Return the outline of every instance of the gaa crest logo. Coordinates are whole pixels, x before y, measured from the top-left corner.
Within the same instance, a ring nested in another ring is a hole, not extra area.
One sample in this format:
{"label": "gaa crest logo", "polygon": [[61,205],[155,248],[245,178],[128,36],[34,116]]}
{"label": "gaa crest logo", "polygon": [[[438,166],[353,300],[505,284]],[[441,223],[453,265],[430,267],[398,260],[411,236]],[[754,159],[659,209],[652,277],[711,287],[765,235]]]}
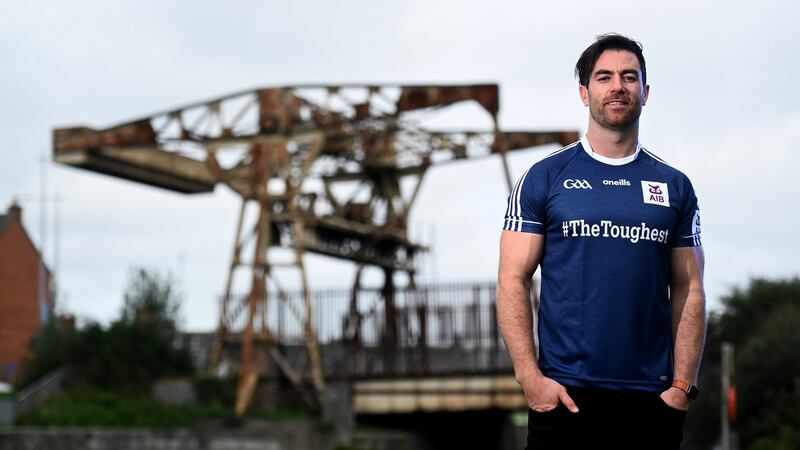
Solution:
{"label": "gaa crest logo", "polygon": [[592,189],[592,187],[588,181],[584,179],[566,179],[563,183],[564,188],[569,189]]}
{"label": "gaa crest logo", "polygon": [[669,207],[669,193],[667,183],[641,180],[643,199],[644,203]]}

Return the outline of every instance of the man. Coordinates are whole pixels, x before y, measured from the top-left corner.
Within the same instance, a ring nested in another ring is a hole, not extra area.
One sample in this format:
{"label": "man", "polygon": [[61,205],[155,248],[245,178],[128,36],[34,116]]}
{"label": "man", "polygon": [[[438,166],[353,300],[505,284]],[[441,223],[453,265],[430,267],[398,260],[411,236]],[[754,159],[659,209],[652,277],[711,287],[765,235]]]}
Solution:
{"label": "man", "polygon": [[[528,449],[612,448],[649,449],[679,449],[688,402],[698,394],[695,382],[705,336],[705,300],[702,280],[704,260],[700,239],[700,222],[696,196],[688,178],[638,144],[639,116],[649,96],[645,63],[640,44],[616,33],[599,36],[582,54],[576,66],[580,97],[591,113],[585,138],[552,154],[530,167],[519,179],[509,198],[501,240],[497,298],[498,320],[519,382],[529,404]],[[538,313],[539,360],[534,353],[530,297],[531,277],[541,263],[541,303]]]}

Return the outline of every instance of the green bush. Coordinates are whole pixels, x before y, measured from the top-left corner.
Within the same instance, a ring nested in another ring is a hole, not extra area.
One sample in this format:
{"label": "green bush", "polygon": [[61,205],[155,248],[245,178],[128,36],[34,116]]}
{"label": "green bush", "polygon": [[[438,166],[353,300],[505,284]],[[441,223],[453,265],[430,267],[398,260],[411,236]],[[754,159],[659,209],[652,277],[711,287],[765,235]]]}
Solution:
{"label": "green bush", "polygon": [[200,403],[207,404],[215,404],[232,407],[235,403],[236,390],[237,386],[237,379],[233,377],[224,378],[220,378],[208,375],[197,375],[194,380],[194,386],[197,397]]}
{"label": "green bush", "polygon": [[27,426],[103,426],[156,427],[168,428],[189,426],[201,419],[225,417],[231,414],[230,409],[219,406],[175,407],[163,405],[143,396],[110,391],[91,389],[75,389],[63,392],[46,403],[18,419],[17,424]]}
{"label": "green bush", "polygon": [[172,286],[172,280],[141,268],[132,272],[125,294],[125,302],[119,317],[106,328],[97,323],[89,323],[79,330],[64,329],[54,320],[42,328],[32,342],[33,359],[27,361],[17,387],[28,385],[58,367],[70,367],[70,384],[84,387],[136,392],[147,391],[155,380],[167,376],[180,376],[193,374],[191,356],[186,349],[176,348],[178,314],[180,301]]}

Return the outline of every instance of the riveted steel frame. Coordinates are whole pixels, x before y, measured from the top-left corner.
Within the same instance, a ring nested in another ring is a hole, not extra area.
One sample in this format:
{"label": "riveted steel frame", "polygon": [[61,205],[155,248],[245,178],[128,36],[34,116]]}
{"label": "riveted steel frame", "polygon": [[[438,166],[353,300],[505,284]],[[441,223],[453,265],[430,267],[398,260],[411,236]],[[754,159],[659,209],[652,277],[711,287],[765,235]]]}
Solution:
{"label": "riveted steel frame", "polygon": [[[309,251],[383,269],[385,277],[386,342],[390,345],[397,340],[397,322],[393,314],[394,272],[407,272],[413,286],[416,254],[426,249],[408,238],[408,217],[428,168],[433,165],[500,154],[509,190],[512,184],[505,156],[508,151],[553,143],[565,144],[578,138],[576,132],[503,132],[498,129],[499,94],[497,85],[447,85],[352,84],[335,86],[299,85],[255,89],[210,99],[98,130],[84,127],[54,129],[54,160],[62,163],[184,193],[211,192],[217,184],[224,184],[242,197],[232,257],[221,305],[218,338],[211,361],[223,359],[227,342],[241,342],[240,379],[236,412],[243,413],[252,397],[262,360],[268,356],[299,389],[307,380],[318,394],[325,388],[320,362],[303,254]],[[302,326],[308,354],[306,362],[286,361],[275,347],[275,335],[266,316],[269,292],[275,292],[276,300],[286,303]],[[424,125],[425,115],[463,102],[473,102],[488,114],[490,126],[484,130],[433,130]],[[274,270],[280,267],[295,268],[303,295],[300,304],[289,301]],[[246,269],[250,278],[246,309],[232,304],[232,292],[239,269]],[[284,262],[270,256],[270,248],[291,248],[293,257]],[[245,216],[247,205],[255,205],[258,211],[254,220]],[[410,189],[402,190],[402,182],[410,180]],[[360,268],[353,289],[359,288]],[[354,186],[347,195],[342,186]]]}

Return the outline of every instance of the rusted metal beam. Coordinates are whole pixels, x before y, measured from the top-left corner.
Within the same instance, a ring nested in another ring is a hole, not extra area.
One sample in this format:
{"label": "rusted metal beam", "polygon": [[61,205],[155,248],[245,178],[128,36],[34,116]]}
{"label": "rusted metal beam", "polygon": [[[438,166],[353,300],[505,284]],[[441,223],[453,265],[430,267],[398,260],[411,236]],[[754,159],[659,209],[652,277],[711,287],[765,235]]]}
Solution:
{"label": "rusted metal beam", "polygon": [[137,147],[121,151],[115,148],[84,151],[62,151],[55,154],[53,159],[58,163],[90,171],[187,194],[213,192],[216,181],[204,163],[172,153],[164,152],[154,148]]}
{"label": "rusted metal beam", "polygon": [[491,146],[492,153],[504,152],[540,146],[550,144],[558,144],[565,146],[580,139],[579,133],[574,131],[531,132],[516,132],[506,131],[497,134]]}
{"label": "rusted metal beam", "polygon": [[499,87],[495,84],[486,84],[484,85],[456,86],[409,86],[403,88],[397,104],[398,111],[408,111],[434,107],[440,107],[467,100],[475,100],[494,117],[499,112]]}
{"label": "rusted metal beam", "polygon": [[94,150],[109,147],[121,147],[152,146],[156,145],[156,135],[149,121],[145,119],[103,130],[96,130],[86,127],[75,127],[56,129],[53,135],[54,154],[78,150]]}

